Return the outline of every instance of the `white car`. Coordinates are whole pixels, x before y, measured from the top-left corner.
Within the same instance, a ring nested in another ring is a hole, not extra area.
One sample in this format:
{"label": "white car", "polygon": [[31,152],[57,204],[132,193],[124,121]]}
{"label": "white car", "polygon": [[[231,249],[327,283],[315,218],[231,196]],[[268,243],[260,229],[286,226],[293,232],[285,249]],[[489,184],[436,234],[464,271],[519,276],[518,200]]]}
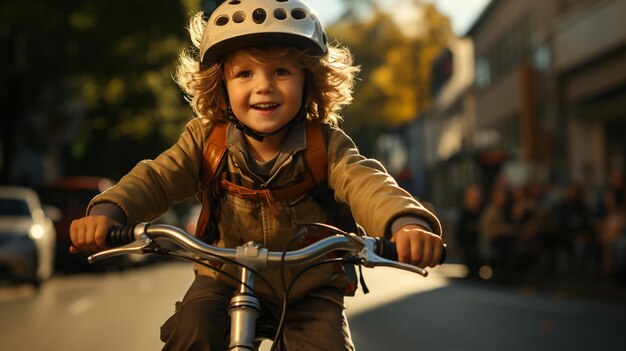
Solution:
{"label": "white car", "polygon": [[36,288],[51,276],[54,270],[54,264],[56,234],[52,220],[45,214],[37,194],[31,189],[23,187],[0,186],[0,275],[18,282],[28,282]]}

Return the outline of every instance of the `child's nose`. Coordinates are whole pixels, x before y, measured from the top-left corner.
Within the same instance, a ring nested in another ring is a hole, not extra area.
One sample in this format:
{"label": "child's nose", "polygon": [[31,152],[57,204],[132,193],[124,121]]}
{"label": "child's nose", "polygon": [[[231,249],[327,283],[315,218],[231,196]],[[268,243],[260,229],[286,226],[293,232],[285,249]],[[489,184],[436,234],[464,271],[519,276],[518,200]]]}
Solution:
{"label": "child's nose", "polygon": [[274,91],[274,84],[273,77],[266,74],[262,75],[258,75],[257,89],[256,87],[257,93],[269,93]]}

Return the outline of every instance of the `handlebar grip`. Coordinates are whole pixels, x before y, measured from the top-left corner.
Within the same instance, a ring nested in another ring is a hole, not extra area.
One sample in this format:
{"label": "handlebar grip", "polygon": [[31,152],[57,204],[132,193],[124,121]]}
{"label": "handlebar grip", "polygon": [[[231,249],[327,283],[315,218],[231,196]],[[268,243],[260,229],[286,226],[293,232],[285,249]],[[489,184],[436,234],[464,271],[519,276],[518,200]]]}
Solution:
{"label": "handlebar grip", "polygon": [[[398,261],[398,257],[397,253],[396,244],[385,238],[376,238],[375,252],[378,256],[394,261]],[[442,253],[440,259],[439,264],[443,264],[447,257],[447,245],[443,243]]]}
{"label": "handlebar grip", "polygon": [[393,261],[398,261],[398,258],[396,244],[385,238],[380,237],[376,239],[375,254],[383,258]]}
{"label": "handlebar grip", "polygon": [[447,258],[447,244],[444,243],[442,247],[442,251],[441,256],[439,262],[440,265],[444,263],[446,263],[445,262]]}
{"label": "handlebar grip", "polygon": [[116,247],[123,246],[135,241],[135,237],[134,233],[135,225],[124,225],[122,226],[116,226],[111,228],[107,234],[106,242],[108,246],[112,247]]}

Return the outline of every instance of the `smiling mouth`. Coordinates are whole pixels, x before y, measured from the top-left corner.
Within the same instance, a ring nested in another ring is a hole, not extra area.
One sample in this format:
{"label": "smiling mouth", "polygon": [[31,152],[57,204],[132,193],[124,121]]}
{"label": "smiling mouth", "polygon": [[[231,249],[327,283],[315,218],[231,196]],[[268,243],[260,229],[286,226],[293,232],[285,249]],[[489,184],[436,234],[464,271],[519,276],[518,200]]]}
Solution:
{"label": "smiling mouth", "polygon": [[279,104],[271,103],[263,103],[259,104],[256,104],[252,105],[252,108],[259,110],[271,110],[276,108],[280,105]]}

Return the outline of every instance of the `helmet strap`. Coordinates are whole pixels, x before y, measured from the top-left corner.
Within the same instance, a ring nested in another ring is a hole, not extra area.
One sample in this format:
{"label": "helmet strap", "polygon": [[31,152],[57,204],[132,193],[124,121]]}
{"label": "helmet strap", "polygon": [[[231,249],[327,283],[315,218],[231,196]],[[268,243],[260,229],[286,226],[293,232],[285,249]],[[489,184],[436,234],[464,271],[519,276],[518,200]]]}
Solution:
{"label": "helmet strap", "polygon": [[262,142],[266,136],[267,137],[277,134],[283,130],[289,128],[298,122],[303,120],[306,114],[306,110],[300,109],[299,113],[287,123],[275,131],[263,133],[255,130],[242,123],[233,113],[231,108],[229,106],[227,109],[228,119],[234,126],[245,134],[258,141]]}

